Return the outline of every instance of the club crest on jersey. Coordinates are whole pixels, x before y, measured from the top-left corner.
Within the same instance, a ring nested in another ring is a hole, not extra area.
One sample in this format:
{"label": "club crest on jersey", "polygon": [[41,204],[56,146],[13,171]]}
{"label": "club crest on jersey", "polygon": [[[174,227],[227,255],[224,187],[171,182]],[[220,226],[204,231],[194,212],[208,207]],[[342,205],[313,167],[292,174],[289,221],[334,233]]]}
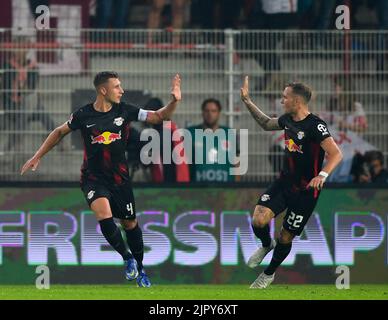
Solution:
{"label": "club crest on jersey", "polygon": [[300,140],[304,138],[304,132],[303,131],[299,131],[297,134],[298,139]]}
{"label": "club crest on jersey", "polygon": [[263,194],[261,197],[261,201],[264,202],[268,201],[269,199],[270,201],[270,195],[268,194]]}
{"label": "club crest on jersey", "polygon": [[297,152],[303,154],[302,147],[302,145],[298,145],[292,140],[294,139],[287,139],[289,140],[285,140],[285,148],[288,149],[289,152]]}
{"label": "club crest on jersey", "polygon": [[91,143],[94,144],[98,143],[99,144],[103,144],[107,145],[117,140],[120,140],[121,138],[121,131],[118,132],[120,133],[114,133],[107,131],[95,137],[91,136]]}
{"label": "club crest on jersey", "polygon": [[124,120],[124,118],[120,117],[119,118],[115,118],[113,122],[114,122],[115,125],[120,126],[123,124]]}

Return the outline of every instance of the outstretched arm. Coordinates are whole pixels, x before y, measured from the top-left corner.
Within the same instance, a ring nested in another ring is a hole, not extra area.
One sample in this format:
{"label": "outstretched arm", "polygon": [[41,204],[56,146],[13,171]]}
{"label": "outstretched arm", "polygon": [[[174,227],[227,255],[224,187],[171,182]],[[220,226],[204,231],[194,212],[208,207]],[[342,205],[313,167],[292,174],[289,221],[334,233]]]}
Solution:
{"label": "outstretched arm", "polygon": [[22,175],[31,168],[34,172],[39,164],[40,159],[47,153],[56,145],[60,142],[63,137],[68,134],[71,130],[66,122],[52,131],[32,158],[27,161],[23,166],[21,170],[21,175]]}
{"label": "outstretched arm", "polygon": [[164,107],[154,112],[150,111],[148,111],[146,122],[153,124],[157,124],[160,123],[165,120],[169,120],[174,112],[178,103],[181,99],[181,91],[180,87],[181,81],[179,74],[176,74],[172,81],[172,85],[171,94],[172,98],[170,102]]}
{"label": "outstretched arm", "polygon": [[243,86],[241,89],[241,99],[247,107],[249,111],[255,120],[263,129],[267,131],[274,130],[282,130],[278,123],[278,118],[272,118],[268,116],[259,109],[252,101],[249,96],[249,91],[248,76],[246,76],[244,80]]}

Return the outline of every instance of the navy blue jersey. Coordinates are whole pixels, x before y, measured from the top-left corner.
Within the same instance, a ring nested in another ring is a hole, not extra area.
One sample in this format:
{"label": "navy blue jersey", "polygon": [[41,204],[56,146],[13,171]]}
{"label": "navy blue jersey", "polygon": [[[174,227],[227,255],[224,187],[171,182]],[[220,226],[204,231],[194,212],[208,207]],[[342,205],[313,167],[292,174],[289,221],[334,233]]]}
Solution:
{"label": "navy blue jersey", "polygon": [[71,130],[81,130],[82,137],[84,142],[84,157],[83,164],[81,168],[81,184],[87,181],[101,180],[113,184],[120,185],[129,181],[129,172],[125,154],[129,133],[129,127],[131,121],[145,120],[147,112],[132,105],[124,103],[113,104],[111,109],[107,112],[100,112],[94,109],[92,103],[82,107],[73,113],[67,123]]}
{"label": "navy blue jersey", "polygon": [[278,120],[279,126],[285,130],[285,147],[284,164],[281,176],[292,185],[293,188],[301,189],[306,188],[311,179],[318,175],[322,168],[325,152],[319,144],[325,139],[331,136],[324,121],[314,114],[310,113],[306,118],[300,121],[294,121],[289,113],[282,115]]}

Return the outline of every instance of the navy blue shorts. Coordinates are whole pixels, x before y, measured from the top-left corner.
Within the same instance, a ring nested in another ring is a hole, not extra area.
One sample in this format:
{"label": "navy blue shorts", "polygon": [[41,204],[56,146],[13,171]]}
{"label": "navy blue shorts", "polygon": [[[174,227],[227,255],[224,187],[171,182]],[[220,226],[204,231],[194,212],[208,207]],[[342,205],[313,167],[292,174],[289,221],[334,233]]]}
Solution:
{"label": "navy blue shorts", "polygon": [[130,183],[125,183],[122,185],[118,185],[110,184],[99,181],[92,181],[90,180],[85,182],[80,186],[84,194],[86,200],[90,208],[93,201],[99,198],[107,198],[110,204],[111,209],[113,217],[120,219],[128,220],[132,220],[136,218],[135,202],[132,188]]}
{"label": "navy blue shorts", "polygon": [[283,228],[290,232],[292,234],[299,236],[302,232],[308,220],[312,214],[317,203],[319,195],[319,193],[314,192],[314,189],[300,190],[296,191],[291,188],[289,184],[282,179],[278,179],[273,183],[270,186],[260,197],[257,204],[268,208],[272,210],[276,217],[285,210],[287,210],[283,223]]}

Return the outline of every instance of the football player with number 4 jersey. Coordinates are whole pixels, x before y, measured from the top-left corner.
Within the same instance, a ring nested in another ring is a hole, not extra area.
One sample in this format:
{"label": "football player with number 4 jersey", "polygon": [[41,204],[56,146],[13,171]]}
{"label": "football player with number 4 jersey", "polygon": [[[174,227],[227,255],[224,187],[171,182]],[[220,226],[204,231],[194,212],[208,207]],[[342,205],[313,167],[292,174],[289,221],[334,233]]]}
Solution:
{"label": "football player with number 4 jersey", "polygon": [[[325,122],[315,115],[309,112],[308,105],[311,98],[311,89],[302,83],[291,83],[286,86],[283,92],[282,103],[285,113],[278,118],[271,118],[262,112],[252,101],[249,96],[248,77],[245,77],[244,83],[241,89],[241,98],[256,122],[265,130],[284,130],[285,143],[284,166],[279,178],[260,196],[253,214],[252,225],[254,233],[262,242],[262,246],[254,251],[248,262],[249,267],[254,268],[258,266],[269,252],[274,250],[271,262],[252,284],[250,288],[258,288],[262,289],[268,287],[274,279],[275,271],[286,258],[291,250],[293,238],[301,234],[316,205],[320,192],[327,177],[342,160],[342,154],[328,130]],[[285,210],[287,210],[283,223],[279,238],[275,240],[271,239],[269,225],[270,221]],[[321,167],[326,153],[327,161],[324,168]]]}
{"label": "football player with number 4 jersey", "polygon": [[[178,102],[181,100],[180,75],[173,77],[171,93],[172,99],[168,105],[156,111],[148,111],[120,101],[124,91],[121,86],[118,74],[114,72],[105,71],[97,74],[93,80],[97,95],[95,102],[86,105],[80,108],[72,114],[67,122],[53,130],[32,158],[25,163],[21,170],[21,175],[31,168],[34,172],[39,164],[40,159],[56,145],[65,136],[72,131],[77,130],[81,131],[84,144],[84,157],[81,169],[81,188],[88,204],[95,214],[103,234],[107,241],[122,257],[125,263],[125,276],[127,280],[136,280],[138,287],[150,287],[151,283],[143,267],[143,258],[144,254],[143,235],[136,218],[135,202],[129,177],[129,172],[125,154],[126,147],[129,135],[129,126],[131,121],[145,121],[151,124],[157,124],[169,119],[175,110]],[[125,231],[128,245],[131,252],[127,250],[123,237],[113,218],[119,219]]]}

